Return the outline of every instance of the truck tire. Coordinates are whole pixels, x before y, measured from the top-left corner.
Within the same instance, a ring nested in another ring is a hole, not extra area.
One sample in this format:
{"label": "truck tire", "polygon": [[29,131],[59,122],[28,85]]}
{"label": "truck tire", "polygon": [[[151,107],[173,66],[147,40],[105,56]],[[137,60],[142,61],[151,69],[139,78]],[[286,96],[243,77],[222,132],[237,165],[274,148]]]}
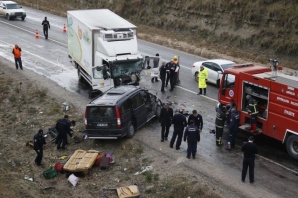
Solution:
{"label": "truck tire", "polygon": [[195,73],[194,77],[196,82],[198,82],[198,78],[197,75],[198,77],[198,72],[195,72]]}
{"label": "truck tire", "polygon": [[287,138],[286,145],[287,151],[290,156],[295,159],[298,160],[298,136],[296,135],[291,135]]}
{"label": "truck tire", "polygon": [[84,79],[81,73],[81,71],[79,67],[78,68],[77,70],[78,74],[78,80],[81,82],[83,82]]}
{"label": "truck tire", "polygon": [[127,137],[130,138],[132,138],[135,132],[135,131],[134,127],[132,123],[130,123],[128,127]]}

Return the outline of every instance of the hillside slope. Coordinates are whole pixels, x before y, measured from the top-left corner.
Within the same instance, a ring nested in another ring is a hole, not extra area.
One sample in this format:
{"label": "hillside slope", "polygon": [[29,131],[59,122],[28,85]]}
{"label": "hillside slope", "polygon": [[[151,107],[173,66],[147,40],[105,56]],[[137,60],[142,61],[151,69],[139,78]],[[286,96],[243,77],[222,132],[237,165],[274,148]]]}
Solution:
{"label": "hillside slope", "polygon": [[75,9],[83,9],[108,8],[139,26],[139,37],[150,41],[157,42],[153,39],[155,34],[172,40],[172,42],[166,42],[158,43],[179,49],[180,45],[173,43],[173,41],[183,41],[194,47],[185,47],[181,49],[198,55],[208,56],[212,58],[219,55],[205,54],[201,54],[201,51],[193,48],[204,48],[238,58],[250,60],[257,62],[268,63],[268,58],[281,58],[281,63],[289,68],[297,69],[298,41],[298,11],[297,13],[298,2],[294,0],[257,0],[253,1],[233,0],[228,1],[224,0],[178,1],[162,0],[122,0],[66,0],[62,1],[54,0],[50,1],[40,0],[17,0],[21,4],[52,12],[61,15],[66,15],[66,10]]}

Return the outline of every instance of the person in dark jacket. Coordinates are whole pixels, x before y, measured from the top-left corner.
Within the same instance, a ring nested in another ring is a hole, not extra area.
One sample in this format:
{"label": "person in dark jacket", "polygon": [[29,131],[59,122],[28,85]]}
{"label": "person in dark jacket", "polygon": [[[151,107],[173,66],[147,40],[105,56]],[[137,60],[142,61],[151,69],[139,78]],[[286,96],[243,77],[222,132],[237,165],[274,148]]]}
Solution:
{"label": "person in dark jacket", "polygon": [[176,80],[177,74],[177,72],[176,72],[179,66],[175,63],[174,64],[174,59],[171,63],[170,72],[170,84],[171,86],[170,91],[173,91],[177,82]]}
{"label": "person in dark jacket", "polygon": [[258,113],[257,106],[257,102],[253,97],[252,99],[251,95],[247,95],[246,98],[248,101],[248,105],[247,110],[248,108],[248,113],[249,113],[251,117],[250,120],[251,127],[246,130],[249,130],[252,132],[255,132],[257,129],[257,117]]}
{"label": "person in dark jacket", "polygon": [[163,62],[161,66],[160,67],[160,77],[162,85],[161,86],[161,92],[163,92],[164,94],[165,90],[164,90],[166,78],[167,73],[166,62]]}
{"label": "person in dark jacket", "polygon": [[228,147],[225,149],[230,150],[235,147],[235,141],[239,125],[240,118],[239,113],[236,109],[234,106],[231,111],[231,114],[229,128]]}
{"label": "person in dark jacket", "polygon": [[167,70],[166,76],[165,87],[167,87],[170,80],[170,69],[172,66],[173,60],[173,58],[170,62],[166,63],[166,72]]}
{"label": "person in dark jacket", "polygon": [[48,20],[47,21],[47,17],[45,17],[45,18],[42,22],[43,28],[43,32],[46,39],[48,39],[48,29],[50,29],[50,24]]}
{"label": "person in dark jacket", "polygon": [[231,99],[231,103],[226,105],[226,120],[227,126],[229,126],[229,122],[232,108],[235,107],[237,110],[237,106],[234,99]]}
{"label": "person in dark jacket", "polygon": [[57,140],[57,149],[66,149],[65,146],[67,142],[67,133],[71,138],[72,136],[71,130],[72,131],[70,127],[71,126],[71,122],[69,120],[69,116],[67,115],[65,115],[63,119],[59,119],[56,124],[56,129],[58,133]]}
{"label": "person in dark jacket", "polygon": [[194,160],[196,155],[197,149],[197,142],[201,141],[200,140],[200,133],[198,128],[194,124],[196,123],[192,120],[190,120],[190,125],[186,127],[184,135],[184,141],[188,140],[187,141],[188,145],[187,152],[187,158],[190,159],[191,154]]}
{"label": "person in dark jacket", "polygon": [[179,110],[179,113],[176,113],[173,117],[173,118],[172,122],[174,126],[174,130],[172,138],[170,142],[170,147],[173,148],[173,146],[177,136],[178,136],[178,138],[176,144],[176,150],[179,150],[180,148],[181,143],[183,135],[184,128],[188,125],[187,124],[186,118],[183,114],[183,110]]}
{"label": "person in dark jacket", "polygon": [[161,142],[164,142],[164,140],[167,140],[169,132],[169,129],[172,123],[173,115],[173,109],[169,107],[169,104],[165,104],[165,105],[161,110],[159,121],[161,124],[162,129],[161,130]]}
{"label": "person in dark jacket", "polygon": [[201,115],[196,112],[198,111],[194,110],[193,110],[191,115],[189,116],[188,121],[188,125],[190,125],[190,120],[193,120],[195,122],[195,126],[197,126],[200,132],[202,131],[203,127],[203,119]]}
{"label": "person in dark jacket", "polygon": [[36,151],[37,155],[35,159],[35,164],[39,166],[41,165],[41,163],[43,156],[43,147],[45,143],[46,145],[46,142],[44,136],[42,128],[41,130],[40,128],[38,132],[35,136],[34,134],[34,150]]}
{"label": "person in dark jacket", "polygon": [[242,169],[242,182],[245,182],[246,174],[247,174],[247,170],[249,167],[249,175],[250,183],[254,183],[254,170],[255,162],[254,164],[255,158],[255,154],[259,153],[258,152],[257,146],[253,143],[254,141],[254,137],[252,136],[250,136],[247,143],[244,143],[241,150],[244,154],[243,164]]}
{"label": "person in dark jacket", "polygon": [[220,104],[218,109],[217,110],[215,123],[216,131],[216,144],[217,146],[222,145],[222,137],[224,129],[225,119],[226,121],[226,116],[225,111],[226,107]]}

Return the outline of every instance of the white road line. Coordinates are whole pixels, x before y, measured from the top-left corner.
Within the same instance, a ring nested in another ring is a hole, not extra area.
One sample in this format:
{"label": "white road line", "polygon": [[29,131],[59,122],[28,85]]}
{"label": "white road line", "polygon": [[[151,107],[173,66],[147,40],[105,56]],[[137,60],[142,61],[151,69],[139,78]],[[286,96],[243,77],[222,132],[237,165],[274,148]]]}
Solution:
{"label": "white road line", "polygon": [[[1,19],[0,22],[13,27],[24,31],[35,35],[35,32],[30,31],[25,29],[11,24],[3,21]],[[63,45],[67,47],[67,45],[63,43],[52,39],[47,39],[50,40],[59,44]],[[39,36],[39,37],[43,37],[44,39],[44,36],[40,35]]]}
{"label": "white road line", "polygon": [[[195,92],[180,86],[174,86],[184,90],[194,94],[198,94]],[[215,102],[218,102],[218,100],[216,100],[207,96],[203,95],[200,95],[200,96],[208,99]]]}

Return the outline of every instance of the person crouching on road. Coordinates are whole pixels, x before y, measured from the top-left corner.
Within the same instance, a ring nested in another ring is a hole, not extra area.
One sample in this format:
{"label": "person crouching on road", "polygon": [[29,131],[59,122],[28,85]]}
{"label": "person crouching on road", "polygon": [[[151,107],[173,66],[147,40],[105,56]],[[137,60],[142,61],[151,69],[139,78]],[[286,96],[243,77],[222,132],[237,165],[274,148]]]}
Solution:
{"label": "person crouching on road", "polygon": [[46,142],[44,136],[42,128],[41,130],[40,128],[38,132],[35,136],[34,134],[34,150],[36,151],[37,155],[35,159],[35,164],[39,166],[41,165],[41,163],[43,156],[43,147],[45,143],[46,145]]}
{"label": "person crouching on road", "polygon": [[236,108],[237,107],[232,107],[230,121],[229,128],[228,147],[226,149],[230,151],[232,149],[235,147],[235,141],[238,130],[240,118],[239,113]]}
{"label": "person crouching on road", "polygon": [[216,145],[218,146],[223,144],[222,141],[222,137],[224,129],[225,119],[226,121],[226,116],[225,111],[226,107],[221,104],[220,104],[218,109],[217,110],[215,123],[216,129]]}
{"label": "person crouching on road", "polygon": [[[71,122],[69,120],[69,116],[67,115],[65,115],[63,119],[59,119],[56,124],[56,129],[58,133],[57,140],[57,147],[58,151],[60,149],[64,150],[66,149],[65,146],[67,142],[67,134],[71,137],[72,137],[71,130],[70,125],[71,127]],[[62,146],[61,144],[62,142]]]}
{"label": "person crouching on road", "polygon": [[182,111],[180,108],[179,113],[177,113],[173,116],[173,120],[172,122],[174,126],[174,130],[172,138],[170,142],[170,146],[172,149],[175,142],[177,136],[178,134],[178,138],[176,144],[176,150],[179,150],[180,148],[181,142],[183,137],[183,133],[184,129],[187,125],[186,117],[183,114],[183,109]]}
{"label": "person crouching on road", "polygon": [[206,94],[207,83],[208,77],[208,70],[203,67],[205,66],[201,65],[200,67],[200,71],[198,73],[198,83],[199,93],[196,95],[201,95],[203,90],[204,94],[205,96]]}
{"label": "person crouching on road", "polygon": [[22,51],[20,47],[16,44],[15,45],[15,46],[12,51],[12,52],[14,55],[16,70],[17,68],[17,71],[19,66],[21,70],[23,70],[21,56],[21,51]]}
{"label": "person crouching on road", "polygon": [[167,141],[168,136],[169,132],[169,129],[172,123],[173,115],[173,109],[169,107],[169,104],[165,104],[165,105],[161,110],[159,121],[161,124],[162,129],[161,130],[161,142],[164,142],[165,139]]}
{"label": "person crouching on road", "polygon": [[242,169],[242,182],[245,182],[245,178],[247,173],[247,169],[249,168],[249,175],[250,183],[254,183],[254,168],[255,162],[254,164],[255,158],[255,154],[259,153],[258,152],[257,146],[253,143],[254,141],[254,137],[252,136],[250,136],[247,143],[244,143],[241,150],[244,154],[243,164]]}
{"label": "person crouching on road", "polygon": [[188,146],[187,151],[187,158],[190,159],[191,154],[194,160],[196,155],[197,149],[197,142],[201,141],[200,140],[200,134],[199,129],[193,124],[196,123],[192,120],[190,120],[190,125],[186,127],[184,135],[184,141],[188,140],[187,141]]}

